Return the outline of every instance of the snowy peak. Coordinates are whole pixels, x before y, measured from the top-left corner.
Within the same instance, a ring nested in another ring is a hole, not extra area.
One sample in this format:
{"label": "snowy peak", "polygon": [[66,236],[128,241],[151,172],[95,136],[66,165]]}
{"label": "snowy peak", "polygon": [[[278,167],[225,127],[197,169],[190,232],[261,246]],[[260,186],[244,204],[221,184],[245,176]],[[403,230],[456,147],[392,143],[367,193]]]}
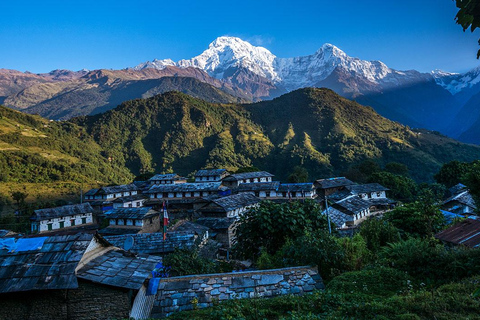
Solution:
{"label": "snowy peak", "polygon": [[432,71],[432,75],[435,79],[436,83],[444,88],[454,95],[465,89],[471,88],[475,85],[480,82],[480,66],[468,72],[463,74],[451,73],[445,72],[441,70],[436,70]]}
{"label": "snowy peak", "polygon": [[146,68],[150,68],[162,70],[166,68],[168,66],[176,66],[176,64],[173,60],[169,59],[157,60],[159,59],[154,59],[154,60],[150,62],[150,61],[143,63],[140,64],[133,68],[135,70],[141,70]]}
{"label": "snowy peak", "polygon": [[196,67],[202,69],[212,76],[221,79],[225,71],[230,68],[243,67],[263,77],[276,81],[278,77],[273,67],[273,62],[276,57],[268,50],[262,47],[257,47],[239,38],[233,37],[223,36],[214,40],[203,53],[189,60],[182,60],[177,63],[181,67]]}

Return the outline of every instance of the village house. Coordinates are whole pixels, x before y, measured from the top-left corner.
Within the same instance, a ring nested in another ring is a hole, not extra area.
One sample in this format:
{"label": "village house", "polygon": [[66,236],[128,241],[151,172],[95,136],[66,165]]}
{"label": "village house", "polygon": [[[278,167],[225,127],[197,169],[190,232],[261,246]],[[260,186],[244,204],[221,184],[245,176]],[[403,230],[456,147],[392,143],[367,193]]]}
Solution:
{"label": "village house", "polygon": [[149,207],[141,207],[139,208],[117,208],[106,212],[104,218],[108,220],[109,226],[99,231],[103,235],[121,234],[152,233],[160,230],[160,213],[157,211]]}
{"label": "village house", "polygon": [[153,304],[154,296],[146,296],[147,280],[156,266],[161,261],[160,257],[139,254],[135,255],[113,246],[99,235],[87,234],[77,234],[60,236],[25,238],[5,238],[0,243],[0,319],[18,320],[29,319],[49,320],[54,319],[69,320],[124,319],[132,317],[137,319],[149,317]]}
{"label": "village house", "polygon": [[280,182],[276,181],[269,182],[263,182],[247,183],[243,183],[239,184],[236,190],[239,193],[251,193],[260,198],[265,199],[272,199],[277,197],[277,192],[280,186]]}
{"label": "village house", "polygon": [[35,210],[33,215],[30,219],[31,221],[31,229],[32,233],[40,232],[41,233],[71,227],[76,227],[93,223],[93,209],[89,203],[85,203],[83,204],[69,205],[53,208],[41,209]]}
{"label": "village house", "polygon": [[237,217],[247,211],[251,208],[258,206],[261,200],[257,197],[250,193],[239,193],[241,194],[232,195],[215,199],[212,199],[208,201],[201,207],[196,210],[201,216],[206,217]]}
{"label": "village house", "polygon": [[221,244],[224,249],[229,249],[233,245],[235,237],[235,233],[236,225],[237,218],[233,217],[226,217],[222,218],[214,217],[203,217],[196,220],[196,223],[205,226],[211,230],[210,236],[219,243]]}
{"label": "village house", "polygon": [[264,171],[258,171],[256,172],[248,172],[242,173],[232,174],[226,177],[222,181],[223,185],[227,187],[232,188],[236,187],[243,183],[251,183],[268,182],[272,182],[272,178],[274,175]]}
{"label": "village house", "polygon": [[468,189],[464,184],[458,184],[450,189],[451,197],[447,198],[441,205],[441,209],[455,214],[459,214],[463,216],[473,215],[477,208],[475,202],[472,197]]}
{"label": "village house", "polygon": [[289,183],[285,184],[280,184],[280,185],[276,193],[277,198],[292,199],[313,199],[317,197],[315,184],[311,183]]}
{"label": "village house", "polygon": [[178,174],[173,173],[171,174],[157,174],[152,177],[148,180],[150,183],[150,185],[154,185],[173,184],[177,184],[186,183],[187,179],[184,177],[179,176]]}
{"label": "village house", "polygon": [[158,199],[159,201],[168,200],[188,199],[193,200],[200,197],[218,194],[219,195],[228,195],[228,188],[222,186],[220,182],[209,182],[207,183],[193,183],[171,184],[166,184],[152,185],[147,191],[143,192],[148,195],[150,199]]}
{"label": "village house", "polygon": [[471,248],[480,248],[480,221],[468,218],[464,220],[436,234],[435,233],[435,238],[450,246],[465,246]]}
{"label": "village house", "polygon": [[315,181],[315,185],[317,189],[317,193],[320,197],[324,198],[324,197],[337,192],[338,191],[342,190],[347,186],[352,185],[356,184],[355,183],[349,180],[344,177],[337,177],[333,178],[321,179]]}
{"label": "village house", "polygon": [[143,207],[146,200],[147,200],[147,196],[140,194],[131,196],[118,198],[114,200],[113,201],[113,209],[122,208],[130,208]]}
{"label": "village house", "polygon": [[228,171],[225,169],[201,169],[203,170],[198,170],[195,174],[195,182],[218,182],[222,180],[224,178],[229,175]]}
{"label": "village house", "polygon": [[329,215],[330,221],[336,225],[338,229],[343,229],[353,227],[364,221],[367,217],[372,216],[370,209],[371,204],[355,195],[351,195],[334,203],[322,213]]}
{"label": "village house", "polygon": [[85,193],[84,197],[86,201],[105,200],[113,200],[117,198],[131,196],[138,194],[139,189],[136,185],[132,183],[132,184],[104,187],[97,189],[92,189]]}

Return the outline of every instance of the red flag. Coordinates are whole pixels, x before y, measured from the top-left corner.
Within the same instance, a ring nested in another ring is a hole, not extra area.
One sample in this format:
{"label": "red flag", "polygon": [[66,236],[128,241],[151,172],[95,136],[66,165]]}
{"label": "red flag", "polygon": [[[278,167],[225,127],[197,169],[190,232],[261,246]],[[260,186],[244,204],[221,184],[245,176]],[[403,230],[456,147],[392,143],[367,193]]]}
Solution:
{"label": "red flag", "polygon": [[169,221],[166,205],[165,200],[163,203],[163,229],[164,227],[163,234],[163,240],[166,240],[166,234],[167,228]]}

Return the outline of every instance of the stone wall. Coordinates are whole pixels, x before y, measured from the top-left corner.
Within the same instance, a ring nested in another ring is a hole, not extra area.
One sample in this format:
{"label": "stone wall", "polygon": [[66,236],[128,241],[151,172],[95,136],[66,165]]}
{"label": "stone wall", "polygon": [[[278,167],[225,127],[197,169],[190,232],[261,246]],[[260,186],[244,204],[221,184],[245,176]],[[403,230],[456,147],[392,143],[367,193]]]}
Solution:
{"label": "stone wall", "polygon": [[128,290],[124,290],[111,287],[103,286],[83,281],[79,281],[79,288],[67,290],[52,290],[32,291],[13,293],[8,293],[0,295],[0,319],[17,320],[33,319],[38,320],[49,320],[53,319],[70,320],[123,319],[129,317],[131,302],[131,298]]}
{"label": "stone wall", "polygon": [[236,299],[258,297],[271,297],[288,294],[301,294],[310,292],[316,289],[323,289],[324,285],[316,267],[294,267],[290,268],[267,270],[217,274],[176,277],[161,279],[151,316],[155,318],[167,316],[173,312],[190,310],[194,308],[193,300],[199,308],[210,307],[214,301],[223,301],[231,299]]}

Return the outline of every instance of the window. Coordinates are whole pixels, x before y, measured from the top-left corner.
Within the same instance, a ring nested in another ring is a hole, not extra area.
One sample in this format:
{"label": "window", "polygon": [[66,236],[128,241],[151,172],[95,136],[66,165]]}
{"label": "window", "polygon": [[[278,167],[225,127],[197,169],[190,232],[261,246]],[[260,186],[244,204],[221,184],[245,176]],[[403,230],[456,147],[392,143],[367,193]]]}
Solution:
{"label": "window", "polygon": [[82,224],[86,224],[86,219],[88,218],[84,217],[82,219],[81,217],[82,223]]}
{"label": "window", "polygon": [[64,228],[64,221],[60,221],[59,224],[59,228]]}
{"label": "window", "polygon": [[53,225],[50,223],[46,226],[48,226],[48,229],[49,231],[53,229]]}
{"label": "window", "polygon": [[130,208],[132,208],[132,203],[129,203],[128,206]]}
{"label": "window", "polygon": [[71,226],[75,226],[75,219],[71,219]]}

